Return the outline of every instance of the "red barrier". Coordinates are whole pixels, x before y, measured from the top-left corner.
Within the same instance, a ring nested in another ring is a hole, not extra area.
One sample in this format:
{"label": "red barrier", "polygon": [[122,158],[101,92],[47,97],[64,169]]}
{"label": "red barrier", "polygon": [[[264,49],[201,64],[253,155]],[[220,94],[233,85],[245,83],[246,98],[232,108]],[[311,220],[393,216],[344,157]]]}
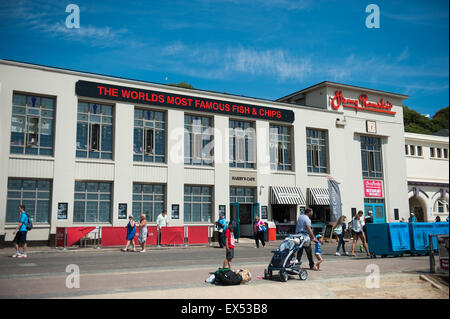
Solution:
{"label": "red barrier", "polygon": [[162,227],[161,230],[161,240],[160,244],[163,245],[183,245],[184,243],[184,228],[185,227],[182,226],[178,227]]}
{"label": "red barrier", "polygon": [[[126,227],[102,227],[102,232],[101,245],[102,247],[113,246],[125,246],[127,241],[126,239],[127,231]],[[147,245],[157,245],[157,226],[148,226],[147,228],[148,230]],[[136,233],[134,239],[135,244],[138,245],[139,228],[136,226]]]}
{"label": "red barrier", "polygon": [[97,227],[68,227],[66,228],[67,234],[66,244],[68,248],[77,242],[84,236],[96,228]]}
{"label": "red barrier", "polygon": [[209,226],[188,226],[188,244],[208,244],[209,242],[208,230]]}
{"label": "red barrier", "polygon": [[147,245],[157,245],[157,226],[148,226],[147,229],[148,233],[147,242],[146,240]]}
{"label": "red barrier", "polygon": [[56,247],[65,247],[65,232],[66,228],[64,227],[57,227],[56,230]]}

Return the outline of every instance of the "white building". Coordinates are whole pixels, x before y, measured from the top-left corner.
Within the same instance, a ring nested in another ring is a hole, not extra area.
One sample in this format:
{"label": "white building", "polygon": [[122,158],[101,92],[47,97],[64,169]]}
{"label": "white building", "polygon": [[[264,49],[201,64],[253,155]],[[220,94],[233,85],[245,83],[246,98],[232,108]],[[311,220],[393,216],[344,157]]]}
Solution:
{"label": "white building", "polygon": [[38,241],[53,241],[57,227],[82,226],[125,226],[129,214],[137,215],[144,211],[152,225],[163,208],[168,211],[170,225],[212,225],[221,211],[225,211],[227,218],[240,221],[240,236],[251,236],[251,221],[256,213],[265,221],[275,220],[280,233],[293,231],[298,214],[306,207],[314,208],[313,224],[319,228],[331,220],[328,195],[328,175],[339,182],[343,214],[349,218],[359,210],[374,211],[375,222],[393,222],[409,215],[404,149],[405,144],[402,107],[403,95],[329,82],[324,82],[275,101],[188,89],[134,80],[3,60],[0,64],[0,242],[11,242],[18,217],[17,204],[24,203],[36,226],[27,239]]}
{"label": "white building", "polygon": [[405,147],[410,211],[414,213],[419,221],[432,222],[438,215],[443,222],[448,217],[449,189],[449,137],[409,133],[405,133]]}

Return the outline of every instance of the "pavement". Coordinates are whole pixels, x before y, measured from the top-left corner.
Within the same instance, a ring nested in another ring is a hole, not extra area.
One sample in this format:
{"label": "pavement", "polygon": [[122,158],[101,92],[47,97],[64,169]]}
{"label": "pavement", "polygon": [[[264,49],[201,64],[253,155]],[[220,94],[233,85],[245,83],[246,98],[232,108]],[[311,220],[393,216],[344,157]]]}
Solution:
{"label": "pavement", "polygon": [[[226,298],[243,299],[338,298],[369,298],[406,298],[449,299],[448,282],[444,290],[419,277],[429,273],[429,256],[413,256],[378,258],[372,259],[358,252],[356,257],[334,256],[336,242],[326,243],[323,248],[324,261],[321,266],[321,271],[308,271],[308,279],[303,281],[293,275],[285,284],[276,278],[269,280],[262,279],[264,271],[280,241],[271,242],[263,248],[255,249],[253,240],[242,238],[236,246],[233,269],[248,269],[252,274],[252,279],[249,283],[229,287],[217,286],[204,282],[212,273],[223,264],[225,249],[207,246],[155,247],[148,248],[146,253],[122,252],[117,248],[94,249],[90,248],[75,248],[64,251],[49,247],[30,247],[27,259],[9,257],[14,252],[12,248],[0,249],[0,298],[80,298],[133,299],[140,298],[163,299],[195,299]],[[74,283],[74,269],[79,271],[79,289]],[[306,255],[302,261],[307,264]]]}

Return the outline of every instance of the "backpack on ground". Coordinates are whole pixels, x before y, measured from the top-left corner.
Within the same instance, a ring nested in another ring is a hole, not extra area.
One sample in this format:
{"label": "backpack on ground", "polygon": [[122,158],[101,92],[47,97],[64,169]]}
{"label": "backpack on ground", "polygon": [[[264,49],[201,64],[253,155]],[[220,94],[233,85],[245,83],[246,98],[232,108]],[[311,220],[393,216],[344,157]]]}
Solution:
{"label": "backpack on ground", "polygon": [[27,223],[26,227],[27,231],[31,231],[29,230],[33,229],[33,224],[31,219],[29,215],[27,213]]}
{"label": "backpack on ground", "polygon": [[215,281],[217,284],[226,285],[238,285],[241,283],[242,279],[241,275],[237,274],[231,270],[226,268],[219,268],[215,273]]}

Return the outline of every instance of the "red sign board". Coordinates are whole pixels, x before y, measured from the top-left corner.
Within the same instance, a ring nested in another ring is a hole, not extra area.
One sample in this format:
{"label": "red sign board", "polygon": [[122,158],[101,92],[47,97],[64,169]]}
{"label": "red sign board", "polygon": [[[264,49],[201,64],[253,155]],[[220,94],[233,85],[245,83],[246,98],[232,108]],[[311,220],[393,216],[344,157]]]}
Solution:
{"label": "red sign board", "polygon": [[364,180],[364,191],[365,197],[376,197],[378,198],[383,197],[383,186],[382,181],[378,180]]}
{"label": "red sign board", "polygon": [[331,105],[333,109],[338,110],[341,105],[346,108],[352,108],[356,110],[356,111],[361,110],[374,112],[383,113],[394,115],[397,113],[392,111],[391,110],[393,106],[390,101],[385,101],[384,102],[382,98],[379,102],[369,102],[366,94],[361,94],[358,99],[354,99],[346,98],[342,95],[342,91],[336,91],[334,96],[331,100]]}

